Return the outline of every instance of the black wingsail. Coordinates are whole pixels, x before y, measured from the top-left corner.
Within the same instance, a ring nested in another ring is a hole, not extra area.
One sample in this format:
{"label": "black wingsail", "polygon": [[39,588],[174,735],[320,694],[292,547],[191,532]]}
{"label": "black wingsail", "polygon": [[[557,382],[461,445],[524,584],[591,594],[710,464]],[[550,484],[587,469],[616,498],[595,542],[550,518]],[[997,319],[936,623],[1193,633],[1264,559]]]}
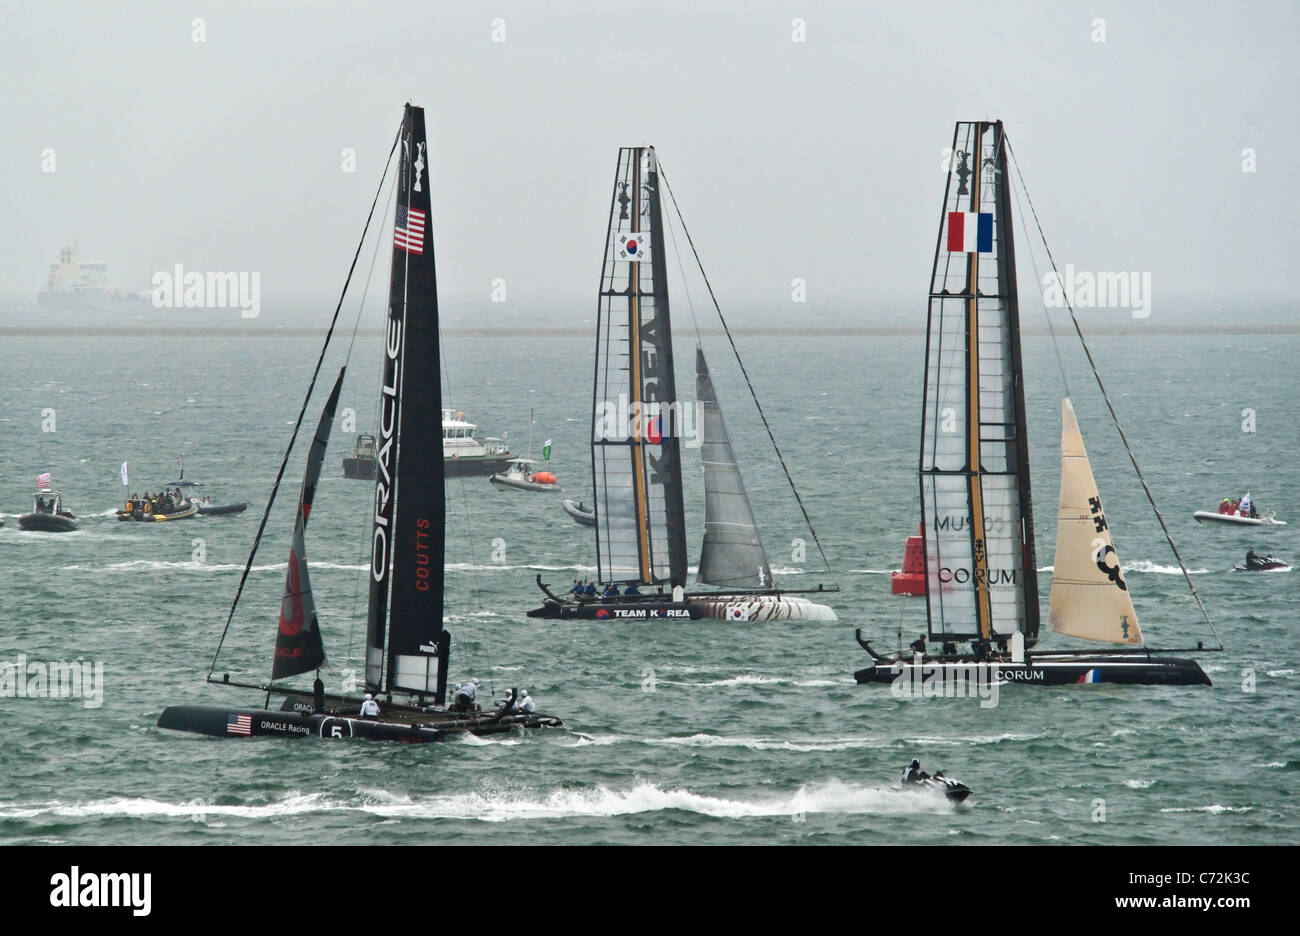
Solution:
{"label": "black wingsail", "polygon": [[[441,438],[441,400],[436,279],[430,217],[428,158],[423,109],[407,105],[403,121],[382,390],[372,540],[371,584],[367,631],[366,684],[371,689],[401,690],[434,696],[439,704],[445,701],[447,639],[442,627],[445,496]],[[386,638],[388,657],[386,676],[383,664]]]}
{"label": "black wingsail", "polygon": [[323,411],[309,451],[295,522],[278,627],[271,679],[275,680],[311,671],[325,664],[325,655],[310,585],[305,549],[305,532],[322,468],[345,373],[344,368],[340,373]]}
{"label": "black wingsail", "polygon": [[674,379],[665,249],[662,234],[659,174],[653,147],[620,149],[599,297],[592,439],[599,576],[602,581],[686,585],[687,566],[679,436],[681,423]]}

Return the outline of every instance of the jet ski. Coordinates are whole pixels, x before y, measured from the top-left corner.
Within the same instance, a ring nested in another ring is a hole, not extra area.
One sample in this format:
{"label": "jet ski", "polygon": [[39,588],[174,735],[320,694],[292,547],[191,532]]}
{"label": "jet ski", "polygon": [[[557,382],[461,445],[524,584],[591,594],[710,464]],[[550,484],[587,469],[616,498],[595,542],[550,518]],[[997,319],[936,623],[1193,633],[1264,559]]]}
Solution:
{"label": "jet ski", "polygon": [[1272,571],[1290,569],[1290,564],[1274,555],[1267,555],[1262,557],[1254,555],[1248,555],[1244,564],[1234,566],[1234,571]]}
{"label": "jet ski", "polygon": [[919,781],[905,782],[901,784],[903,790],[908,792],[940,794],[950,801],[956,803],[964,802],[973,792],[961,781],[945,776],[941,771],[932,776],[926,776]]}

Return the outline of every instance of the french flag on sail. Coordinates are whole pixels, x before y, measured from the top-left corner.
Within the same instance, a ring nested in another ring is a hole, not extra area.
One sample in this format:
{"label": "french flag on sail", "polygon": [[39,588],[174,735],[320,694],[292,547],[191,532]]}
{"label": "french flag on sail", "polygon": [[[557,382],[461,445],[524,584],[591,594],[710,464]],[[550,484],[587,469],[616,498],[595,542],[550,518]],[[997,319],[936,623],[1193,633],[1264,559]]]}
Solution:
{"label": "french flag on sail", "polygon": [[948,212],[947,250],[951,252],[970,253],[988,253],[993,251],[993,213],[976,213]]}

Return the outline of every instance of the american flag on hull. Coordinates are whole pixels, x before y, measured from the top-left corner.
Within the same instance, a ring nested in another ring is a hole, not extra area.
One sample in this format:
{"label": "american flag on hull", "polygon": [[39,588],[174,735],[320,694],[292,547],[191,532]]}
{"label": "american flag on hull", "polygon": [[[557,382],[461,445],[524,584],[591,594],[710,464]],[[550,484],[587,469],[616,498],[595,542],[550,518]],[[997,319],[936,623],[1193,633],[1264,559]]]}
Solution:
{"label": "american flag on hull", "polygon": [[228,734],[250,736],[251,734],[251,716],[247,714],[232,714],[228,716],[227,730]]}
{"label": "american flag on hull", "polygon": [[411,209],[398,204],[396,213],[395,246],[410,253],[422,255],[426,220],[426,213],[417,209]]}

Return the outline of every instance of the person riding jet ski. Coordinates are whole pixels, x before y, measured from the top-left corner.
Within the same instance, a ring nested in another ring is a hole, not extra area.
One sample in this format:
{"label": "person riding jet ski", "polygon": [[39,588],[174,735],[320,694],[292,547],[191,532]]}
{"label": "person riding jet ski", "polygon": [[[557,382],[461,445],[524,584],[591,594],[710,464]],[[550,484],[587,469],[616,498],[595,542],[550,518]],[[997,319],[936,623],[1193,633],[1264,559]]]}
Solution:
{"label": "person riding jet ski", "polygon": [[901,780],[903,785],[916,784],[924,781],[930,779],[930,776],[921,769],[919,759],[913,758],[906,769]]}

